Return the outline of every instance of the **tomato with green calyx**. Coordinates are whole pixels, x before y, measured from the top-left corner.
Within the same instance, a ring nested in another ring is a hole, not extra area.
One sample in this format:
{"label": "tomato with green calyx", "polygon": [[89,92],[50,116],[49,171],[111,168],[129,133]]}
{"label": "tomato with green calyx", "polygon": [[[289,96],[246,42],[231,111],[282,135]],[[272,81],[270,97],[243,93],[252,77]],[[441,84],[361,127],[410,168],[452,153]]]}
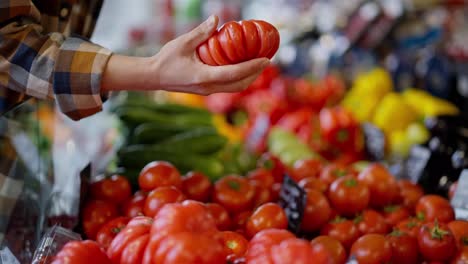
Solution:
{"label": "tomato with green calyx", "polygon": [[195,200],[203,202],[207,202],[210,197],[212,188],[212,184],[208,177],[202,173],[198,172],[191,171],[186,174],[182,179],[182,190],[189,200],[190,199]]}
{"label": "tomato with green calyx", "polygon": [[83,210],[82,217],[82,221],[84,232],[89,239],[95,240],[98,231],[104,224],[118,216],[117,208],[115,204],[107,201],[93,200],[88,202],[85,206]]}
{"label": "tomato with green calyx", "polygon": [[142,170],[139,175],[138,181],[140,188],[144,191],[150,191],[158,187],[169,186],[173,186],[181,190],[182,185],[182,181],[180,173],[175,166],[168,162],[164,161],[155,161],[146,165]]}
{"label": "tomato with green calyx", "polygon": [[361,234],[354,222],[341,217],[337,217],[328,223],[321,229],[320,234],[323,235],[329,236],[338,240],[344,246],[346,250],[350,249],[352,244],[359,238]]}
{"label": "tomato with green calyx", "polygon": [[244,256],[248,246],[248,241],[245,237],[240,234],[236,232],[230,231],[223,231],[222,233],[224,244],[225,247],[228,252],[228,254],[232,254],[236,256],[236,257],[240,257]]}
{"label": "tomato with green calyx", "polygon": [[420,259],[419,249],[418,246],[418,242],[416,238],[404,232],[403,232],[396,229],[387,236],[392,248],[392,258],[391,263],[408,264],[419,263]]}
{"label": "tomato with green calyx", "polygon": [[77,264],[92,263],[111,264],[111,261],[103,250],[98,243],[94,241],[86,240],[84,241],[71,241],[65,244],[61,250],[57,254],[53,260],[51,264]]}
{"label": "tomato with green calyx", "polygon": [[388,233],[389,229],[389,226],[387,225],[384,217],[376,211],[368,209],[368,210],[363,211],[363,213],[357,216],[354,220],[358,227],[359,231],[363,234],[384,234]]}
{"label": "tomato with green calyx", "polygon": [[319,179],[318,178],[308,177],[309,178],[305,178],[298,182],[298,184],[301,188],[306,189],[311,189],[316,190],[322,193],[324,193],[326,192],[328,187],[326,183]]}
{"label": "tomato with green calyx", "polygon": [[411,217],[409,218],[408,218],[399,222],[396,226],[396,228],[402,232],[406,233],[414,237],[417,237],[421,226],[424,223],[421,220],[416,218]]}
{"label": "tomato with green calyx", "polygon": [[229,175],[220,179],[214,184],[213,201],[218,203],[227,209],[229,212],[234,213],[239,212],[250,209],[252,205],[255,194],[255,189],[246,178],[240,176],[234,175]]}
{"label": "tomato with green calyx", "polygon": [[457,244],[458,248],[462,248],[468,246],[468,221],[462,220],[456,220],[449,222],[447,225],[450,230],[454,236]]}
{"label": "tomato with green calyx", "polygon": [[350,252],[350,256],[354,256],[359,264],[374,264],[389,263],[392,257],[392,247],[390,241],[386,239],[386,237],[380,234],[368,234],[361,237],[353,244]]}
{"label": "tomato with green calyx", "polygon": [[182,192],[181,192],[176,188],[172,186],[164,186],[155,189],[149,193],[146,199],[143,211],[146,216],[154,217],[161,208],[166,204],[178,202],[181,202],[186,199]]}
{"label": "tomato with green calyx", "polygon": [[271,189],[273,185],[275,182],[275,180],[271,171],[267,169],[263,168],[258,168],[252,171],[251,171],[246,175],[249,180],[257,185],[259,185],[268,189]]}
{"label": "tomato with green calyx", "polygon": [[318,159],[319,158],[312,158],[310,159],[304,159],[296,161],[290,171],[291,175],[291,177],[294,181],[298,182],[302,180],[303,179],[311,177],[313,178],[317,178],[320,174],[321,171],[323,167],[323,161]]}
{"label": "tomato with green calyx", "polygon": [[114,175],[108,178],[92,183],[90,187],[92,197],[97,200],[104,200],[118,204],[120,204],[127,200],[131,195],[131,186],[127,178],[119,175]]}
{"label": "tomato with green calyx", "polygon": [[420,251],[423,256],[425,260],[434,261],[439,261],[443,262],[448,261],[455,255],[457,247],[456,243],[455,238],[449,228],[445,224],[439,223],[436,221],[424,225],[420,228],[418,236],[418,244]]}
{"label": "tomato with green calyx", "polygon": [[338,213],[338,214],[346,216],[353,216],[363,210],[368,206],[370,198],[370,194],[369,190],[366,185],[362,183],[357,181],[354,177],[350,176],[346,176],[337,179],[330,185],[328,193],[328,197],[331,203],[331,204]]}
{"label": "tomato with green calyx", "polygon": [[405,207],[397,205],[390,205],[392,206],[388,206],[383,209],[383,215],[387,224],[390,226],[395,226],[400,222],[410,217],[410,215],[409,211]]}
{"label": "tomato with green calyx", "polygon": [[342,165],[338,164],[332,164],[334,163],[327,165],[322,169],[322,170],[319,176],[319,177],[323,182],[327,184],[327,186],[337,179],[345,176],[349,176],[352,175],[351,171],[346,167]]}
{"label": "tomato with green calyx", "polygon": [[427,221],[432,221],[436,220],[442,223],[447,223],[455,219],[455,215],[454,210],[451,206],[449,201],[441,196],[435,195],[425,195],[418,200],[415,210],[418,217],[423,219]]}
{"label": "tomato with green calyx", "polygon": [[248,220],[246,224],[246,232],[248,237],[253,237],[254,235],[262,230],[273,228],[278,229],[286,229],[288,226],[288,222],[287,217],[283,209],[279,205],[272,203],[266,203],[257,208],[253,213]]}
{"label": "tomato with green calyx", "polygon": [[281,162],[279,158],[268,152],[262,154],[257,162],[257,167],[264,168],[268,170],[270,170],[275,181],[280,183],[283,181],[284,173],[286,169],[284,164]]}
{"label": "tomato with green calyx", "polygon": [[358,175],[358,180],[368,186],[370,193],[370,206],[376,208],[380,208],[391,204],[398,199],[399,194],[399,190],[398,185],[396,180],[384,166],[377,163],[375,163],[370,165],[365,169]]}
{"label": "tomato with green calyx", "polygon": [[115,237],[127,224],[130,220],[132,218],[128,217],[118,217],[103,225],[99,230],[96,236],[96,241],[105,249],[107,249],[110,244]]}

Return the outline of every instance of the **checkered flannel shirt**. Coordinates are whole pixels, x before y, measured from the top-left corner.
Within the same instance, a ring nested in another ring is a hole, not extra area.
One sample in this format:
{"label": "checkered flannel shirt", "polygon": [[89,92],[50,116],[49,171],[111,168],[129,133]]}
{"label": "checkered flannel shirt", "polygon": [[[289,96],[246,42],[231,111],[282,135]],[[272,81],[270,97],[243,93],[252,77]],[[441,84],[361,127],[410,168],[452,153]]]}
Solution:
{"label": "checkered flannel shirt", "polygon": [[[0,120],[4,113],[16,105],[31,97],[42,99],[54,99],[62,112],[72,119],[77,120],[93,114],[101,110],[104,96],[100,91],[100,82],[103,71],[111,54],[109,50],[90,42],[85,39],[90,37],[102,4],[102,0],[0,0]],[[6,122],[0,121],[0,244],[6,228],[8,217],[12,211],[23,186],[21,179],[14,179],[10,176],[13,164],[17,158],[14,148],[6,135]]]}

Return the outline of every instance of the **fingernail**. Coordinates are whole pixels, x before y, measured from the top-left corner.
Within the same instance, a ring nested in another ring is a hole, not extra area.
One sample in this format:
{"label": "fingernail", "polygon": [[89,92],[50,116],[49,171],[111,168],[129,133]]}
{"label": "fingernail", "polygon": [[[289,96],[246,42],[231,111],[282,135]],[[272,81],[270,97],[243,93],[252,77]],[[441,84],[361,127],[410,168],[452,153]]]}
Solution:
{"label": "fingernail", "polygon": [[262,63],[262,67],[268,67],[266,66],[270,65],[270,60],[266,60]]}
{"label": "fingernail", "polygon": [[212,26],[214,24],[215,20],[215,16],[213,15],[211,15],[207,20],[207,22],[206,20],[208,26]]}

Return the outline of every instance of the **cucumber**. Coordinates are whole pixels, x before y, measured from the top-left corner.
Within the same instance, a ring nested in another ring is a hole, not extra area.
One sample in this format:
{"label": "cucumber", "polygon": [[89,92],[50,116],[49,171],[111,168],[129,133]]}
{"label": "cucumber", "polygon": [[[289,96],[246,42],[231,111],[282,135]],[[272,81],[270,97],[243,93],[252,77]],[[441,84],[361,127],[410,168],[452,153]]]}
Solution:
{"label": "cucumber", "polygon": [[193,129],[193,126],[182,125],[168,124],[145,123],[136,127],[134,131],[133,138],[133,142],[140,144],[152,144],[160,142],[173,136],[177,134],[185,132]]}
{"label": "cucumber", "polygon": [[182,153],[209,154],[211,154],[219,151],[226,145],[227,141],[225,137],[218,134],[215,128],[198,128],[178,134],[152,146],[158,148],[170,149],[178,151]]}

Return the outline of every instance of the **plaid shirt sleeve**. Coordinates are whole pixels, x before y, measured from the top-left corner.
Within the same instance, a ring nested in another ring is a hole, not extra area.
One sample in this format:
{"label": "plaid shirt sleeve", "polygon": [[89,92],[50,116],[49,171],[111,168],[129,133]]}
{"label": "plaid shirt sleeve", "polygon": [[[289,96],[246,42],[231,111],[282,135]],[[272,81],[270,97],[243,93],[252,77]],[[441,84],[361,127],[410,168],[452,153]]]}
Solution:
{"label": "plaid shirt sleeve", "polygon": [[[106,95],[101,93],[100,89],[101,77],[112,51],[90,42],[85,39],[76,37],[66,37],[60,33],[42,34],[42,28],[38,21],[40,16],[31,1],[3,1],[0,5],[0,22],[4,23],[0,30],[0,85],[14,91],[41,99],[54,98],[62,111],[73,120],[79,120],[102,110],[102,102]],[[17,16],[17,12],[24,12],[25,8],[30,8],[29,16]]]}

